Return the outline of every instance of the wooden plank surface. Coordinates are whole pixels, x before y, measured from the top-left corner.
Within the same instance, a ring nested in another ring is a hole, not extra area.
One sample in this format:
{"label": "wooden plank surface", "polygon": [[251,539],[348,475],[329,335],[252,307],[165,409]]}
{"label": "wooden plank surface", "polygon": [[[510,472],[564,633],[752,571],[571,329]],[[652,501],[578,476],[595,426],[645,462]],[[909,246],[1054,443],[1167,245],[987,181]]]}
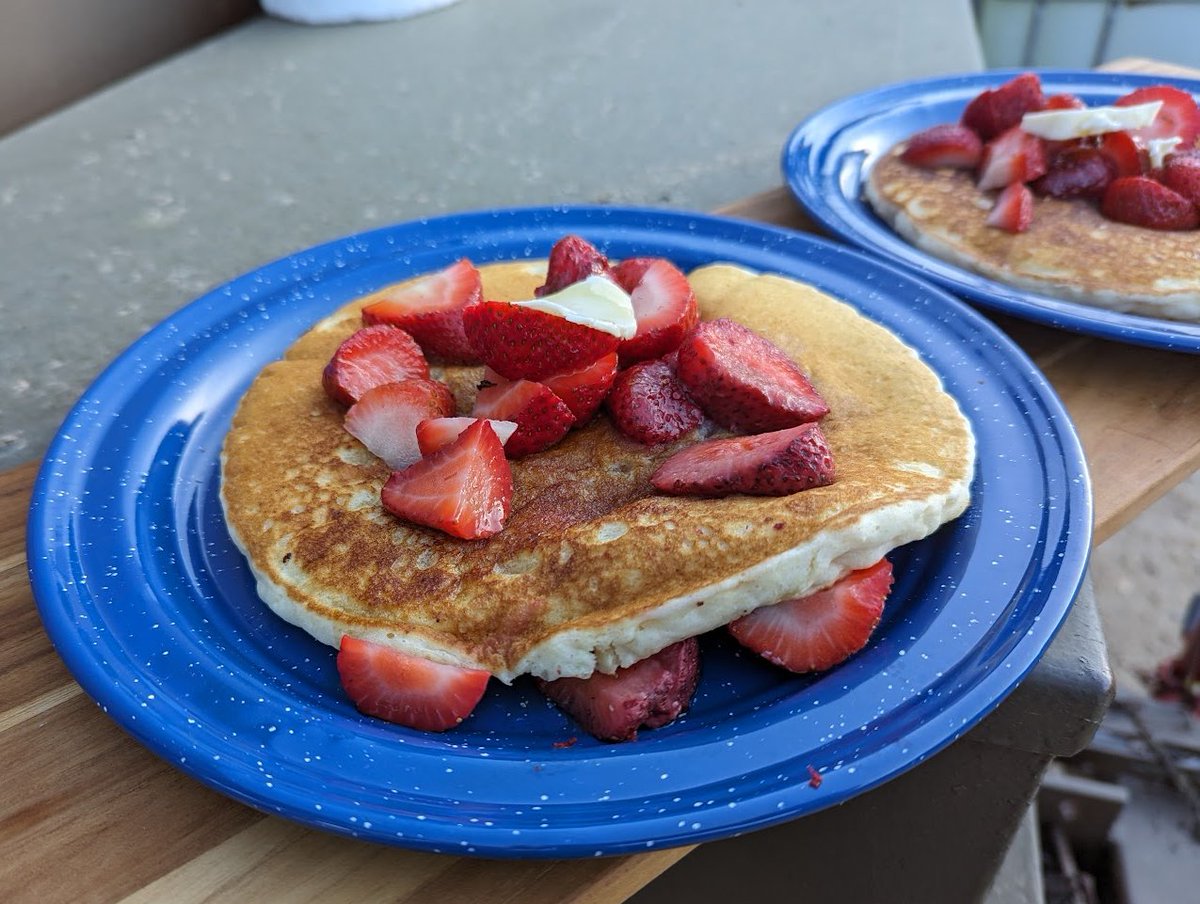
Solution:
{"label": "wooden plank surface", "polygon": [[[27,578],[24,554],[24,519],[36,467],[33,463],[0,473],[0,619],[7,629],[0,635],[0,758],[5,792],[0,799],[0,885],[9,901],[222,901],[273,900],[469,902],[572,902],[590,904],[622,901],[690,851],[690,847],[601,860],[513,862],[463,859],[380,847],[321,833],[260,813],[215,793],[162,762],[128,737],[89,700],[71,678],[41,630]],[[1019,321],[996,318],[1043,369],[1065,401],[1082,436],[1096,489],[1098,542],[1107,537],[1200,464],[1200,356],[1183,356],[1070,335]],[[788,194],[780,188],[728,206],[724,213],[802,228],[808,226]],[[1148,61],[1132,60],[1112,66],[1129,71],[1164,71]]]}

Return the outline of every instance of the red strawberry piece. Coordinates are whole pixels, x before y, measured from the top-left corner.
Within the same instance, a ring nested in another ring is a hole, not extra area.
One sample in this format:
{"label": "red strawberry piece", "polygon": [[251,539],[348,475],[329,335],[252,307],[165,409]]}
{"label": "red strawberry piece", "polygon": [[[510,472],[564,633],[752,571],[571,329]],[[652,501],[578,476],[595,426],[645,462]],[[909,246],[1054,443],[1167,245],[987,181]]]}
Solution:
{"label": "red strawberry piece", "polygon": [[430,731],[443,731],[459,724],[472,712],[482,697],[490,676],[488,671],[432,662],[380,644],[346,635],[342,637],[337,658],[337,667],[342,686],[357,708],[365,714],[415,729]]}
{"label": "red strawberry piece", "polygon": [[342,343],[323,371],[323,386],[330,398],[345,405],[351,405],[370,389],[380,385],[415,378],[427,378],[429,374],[428,364],[417,342],[406,332],[391,325],[381,324],[360,329]]}
{"label": "red strawberry piece", "polygon": [[828,406],[797,364],[772,342],[733,320],[722,318],[700,323],[683,342],[678,351],[676,373],[692,397],[714,421],[732,430],[746,432],[776,430],[819,419],[829,412]]}
{"label": "red strawberry piece", "polygon": [[478,419],[450,444],[402,470],[394,472],[384,486],[381,495],[383,507],[396,516],[465,539],[480,539],[494,535],[501,530],[510,511],[513,492],[512,476],[501,442],[489,423]]}
{"label": "red strawberry piece", "polygon": [[1035,180],[1032,186],[1038,193],[1058,198],[1100,197],[1114,177],[1113,169],[1107,157],[1097,148],[1081,146],[1066,150],[1056,158],[1045,175]]}
{"label": "red strawberry piece", "polygon": [[1192,154],[1172,154],[1165,159],[1161,181],[1164,185],[1191,201],[1195,205],[1200,205],[1200,155]]}
{"label": "red strawberry piece", "polygon": [[574,416],[563,400],[543,384],[526,380],[516,380],[481,389],[477,395],[472,414],[476,417],[512,421],[519,425],[504,447],[509,458],[519,458],[550,448],[564,437],[575,422]]}
{"label": "red strawberry piece", "polygon": [[607,258],[589,242],[576,235],[567,235],[556,242],[549,254],[546,283],[535,290],[535,296],[540,297],[556,292],[591,275],[602,275],[611,277],[610,265]]}
{"label": "red strawberry piece", "polygon": [[640,362],[621,372],[615,381],[607,403],[613,423],[623,434],[638,442],[653,445],[673,441],[703,423],[703,413],[667,362],[660,360]]}
{"label": "red strawberry piece", "polygon": [[1047,157],[1043,140],[1022,130],[1018,127],[1013,127],[985,145],[980,167],[978,186],[981,190],[999,189],[1015,182],[1029,182],[1043,175],[1048,169]]}
{"label": "red strawberry piece", "polygon": [[538,381],[547,387],[565,403],[575,417],[575,426],[580,427],[587,424],[607,396],[617,374],[618,358],[616,353],[609,353],[590,364],[569,372],[547,376]]}
{"label": "red strawberry piece", "polygon": [[873,566],[850,573],[829,587],[803,597],[760,608],[731,623],[727,628],[737,641],[772,662],[794,672],[801,673],[827,669],[841,662],[864,647],[881,618],[884,602],[892,586],[893,576],[890,561],[883,559]]}
{"label": "red strawberry piece", "polygon": [[782,496],[833,483],[836,477],[832,452],[819,425],[811,423],[774,432],[707,440],[685,448],[662,462],[650,478],[652,485],[664,494],[716,498],[738,493],[753,495]]}
{"label": "red strawberry piece", "polygon": [[[469,417],[434,417],[422,421],[416,425],[415,432],[417,445],[422,456],[430,455],[451,443],[478,419]],[[503,446],[517,428],[516,422],[489,419],[488,423],[496,434]]]}
{"label": "red strawberry piece", "polygon": [[699,646],[694,637],[672,645],[611,675],[598,672],[587,678],[563,677],[552,681],[538,680],[539,687],[554,703],[596,738],[606,741],[635,740],[639,727],[656,728],[668,724],[688,708],[699,679]]}
{"label": "red strawberry piece", "polygon": [[1046,98],[1043,109],[1048,110],[1077,109],[1086,109],[1086,104],[1082,99],[1075,95],[1067,93],[1059,93]]}
{"label": "red strawberry piece", "polygon": [[918,133],[909,138],[900,159],[911,165],[924,168],[943,168],[974,169],[980,162],[983,145],[978,135],[969,128],[960,124],[940,124]]}
{"label": "red strawberry piece", "polygon": [[632,258],[622,262],[614,271],[615,280],[630,295],[637,326],[636,336],[619,342],[618,350],[622,366],[638,361],[661,357],[675,349],[698,321],[699,317],[695,296],[684,274],[670,262],[661,258]]}
{"label": "red strawberry piece", "polygon": [[618,340],[616,336],[585,325],[574,323],[556,315],[505,302],[487,301],[464,308],[463,318],[465,330],[478,358],[506,378],[536,380],[552,375],[579,369],[616,350]]}
{"label": "red strawberry piece", "polygon": [[1033,73],[1024,73],[995,89],[983,91],[966,106],[961,118],[961,123],[975,132],[986,142],[1014,127],[1019,125],[1025,113],[1044,109],[1046,102],[1038,76]]}
{"label": "red strawberry piece", "polygon": [[1033,196],[1028,186],[1021,183],[1013,183],[1004,188],[998,196],[985,221],[987,225],[1001,229],[1014,234],[1026,231],[1031,223],[1033,216]]}
{"label": "red strawberry piece", "polygon": [[1200,215],[1195,204],[1165,185],[1144,176],[1133,176],[1114,180],[1107,189],[1101,201],[1101,213],[1111,220],[1154,229],[1167,230],[1187,230],[1196,228],[1200,223]]}
{"label": "red strawberry piece", "polygon": [[1100,137],[1098,151],[1110,162],[1115,178],[1142,174],[1143,167],[1141,154],[1132,137],[1125,131],[1106,133]]}
{"label": "red strawberry piece", "polygon": [[1114,104],[1120,106],[1129,106],[1159,101],[1163,104],[1153,122],[1144,128],[1130,131],[1131,137],[1141,145],[1152,139],[1160,139],[1178,136],[1182,139],[1181,148],[1192,148],[1200,134],[1200,109],[1191,94],[1173,86],[1164,84],[1140,88],[1116,100]]}
{"label": "red strawberry piece", "polygon": [[344,419],[345,429],[362,442],[365,447],[394,470],[405,468],[422,457],[415,430],[417,425],[428,418],[447,417],[455,411],[455,400],[449,389],[442,383],[428,379],[411,379],[400,382],[384,384],[367,391],[347,412]]}
{"label": "red strawberry piece", "polygon": [[471,363],[476,359],[462,326],[462,308],[481,300],[481,278],[479,272],[468,259],[462,259],[449,267],[385,294],[377,301],[364,308],[362,314],[364,324],[389,323],[410,333],[428,356],[450,363]]}

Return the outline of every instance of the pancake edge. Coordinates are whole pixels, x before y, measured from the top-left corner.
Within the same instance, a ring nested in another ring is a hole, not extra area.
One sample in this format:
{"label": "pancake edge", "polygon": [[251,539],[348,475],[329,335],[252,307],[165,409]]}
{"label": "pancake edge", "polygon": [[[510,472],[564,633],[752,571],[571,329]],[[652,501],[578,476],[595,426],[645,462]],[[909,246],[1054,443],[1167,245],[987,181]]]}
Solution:
{"label": "pancake edge", "polygon": [[1100,307],[1122,313],[1130,313],[1185,322],[1200,322],[1200,293],[1173,293],[1158,295],[1124,294],[1113,291],[1088,292],[1075,285],[1040,279],[995,266],[969,255],[956,246],[937,236],[921,230],[903,208],[880,194],[874,180],[876,170],[873,166],[863,184],[863,195],[877,215],[895,232],[910,244],[937,258],[967,270],[1013,287],[1064,300]]}

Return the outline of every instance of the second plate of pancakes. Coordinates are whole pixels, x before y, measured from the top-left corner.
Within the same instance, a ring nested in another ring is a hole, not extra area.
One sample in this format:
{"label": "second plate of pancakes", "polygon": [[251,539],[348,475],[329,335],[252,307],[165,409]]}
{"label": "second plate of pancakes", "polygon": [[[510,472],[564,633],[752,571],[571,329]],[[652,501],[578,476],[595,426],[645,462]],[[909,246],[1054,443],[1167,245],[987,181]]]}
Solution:
{"label": "second plate of pancakes", "polygon": [[[983,90],[997,86],[1025,70],[993,70],[987,72],[927,79],[885,86],[845,98],[818,111],[796,127],[784,146],[781,165],[787,186],[813,219],[825,230],[982,306],[1047,325],[1118,341],[1195,354],[1200,352],[1200,324],[1121,312],[1013,287],[942,259],[912,245],[878,217],[863,197],[863,182],[871,167],[893,146],[917,132],[940,123],[957,122],[965,105]],[[1137,88],[1166,82],[1200,95],[1200,82],[1156,76],[1069,70],[1037,70],[1046,95],[1065,93],[1079,95],[1089,106],[1109,103]],[[1200,233],[1196,233],[1197,249],[1200,253]]]}
{"label": "second plate of pancakes", "polygon": [[[979,314],[927,283],[855,251],[788,231],[699,214],[634,208],[578,207],[491,210],[407,223],[333,241],[265,266],[202,297],[145,335],[104,371],[67,417],[38,477],[29,519],[29,563],[40,614],[56,647],[84,689],[132,736],[183,771],[238,800],[311,826],[392,845],[489,857],[581,857],[703,842],[790,819],[839,803],[903,772],[956,739],[996,706],[1038,660],[1069,610],[1082,579],[1090,545],[1091,501],[1081,448],[1060,401],[1021,351]],[[227,532],[219,500],[219,450],[238,400],[255,375],[317,320],[358,295],[467,256],[478,262],[543,257],[565,233],[580,233],[612,257],[664,255],[686,270],[719,260],[803,280],[847,302],[918,350],[971,421],[978,443],[978,466],[968,512],[930,537],[893,553],[898,581],[876,636],[861,654],[825,674],[793,677],[742,651],[720,631],[704,636],[701,684],[690,712],[672,724],[619,746],[587,738],[524,679],[493,687],[470,720],[447,734],[422,733],[361,716],[340,689],[332,650],[274,616],[258,598],[251,573]]]}

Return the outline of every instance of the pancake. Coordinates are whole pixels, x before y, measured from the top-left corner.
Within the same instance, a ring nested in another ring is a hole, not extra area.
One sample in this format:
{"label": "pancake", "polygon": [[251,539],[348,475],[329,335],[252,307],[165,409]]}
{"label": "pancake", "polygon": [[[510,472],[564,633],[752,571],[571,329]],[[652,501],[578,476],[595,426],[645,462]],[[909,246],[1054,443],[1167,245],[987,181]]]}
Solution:
{"label": "pancake", "polygon": [[[277,614],[334,647],[344,632],[440,662],[485,669],[506,683],[525,672],[547,679],[613,671],[765,605],[810,592],[910,541],[920,539],[965,510],[974,463],[974,440],[968,423],[933,372],[897,337],[845,305],[795,281],[716,264],[690,274],[703,319],[729,316],[769,337],[804,367],[833,410],[821,423],[837,460],[836,483],[784,497],[673,498],[655,493],[648,478],[662,459],[705,434],[702,430],[675,443],[651,448],[623,437],[603,415],[547,451],[513,463],[513,509],[503,532],[488,540],[466,541],[399,520],[381,509],[379,493],[389,471],[341,427],[343,412],[321,389],[321,370],[337,345],[358,327],[363,298],[316,325],[254,380],[236,413],[222,451],[222,501],[231,535],[250,563],[260,596]],[[544,279],[545,261],[481,266],[485,298],[529,298]],[[434,366],[433,375],[450,383],[462,414],[469,410],[480,368]]]}
{"label": "pancake", "polygon": [[1159,231],[1111,221],[1101,216],[1097,205],[1086,201],[1035,197],[1033,220],[1027,232],[1012,234],[984,223],[994,197],[976,188],[972,172],[957,170],[916,168],[898,159],[903,143],[879,160],[864,183],[864,196],[881,218],[907,241],[934,256],[1003,283],[1042,294],[1119,311],[1200,323],[1200,231]]}

